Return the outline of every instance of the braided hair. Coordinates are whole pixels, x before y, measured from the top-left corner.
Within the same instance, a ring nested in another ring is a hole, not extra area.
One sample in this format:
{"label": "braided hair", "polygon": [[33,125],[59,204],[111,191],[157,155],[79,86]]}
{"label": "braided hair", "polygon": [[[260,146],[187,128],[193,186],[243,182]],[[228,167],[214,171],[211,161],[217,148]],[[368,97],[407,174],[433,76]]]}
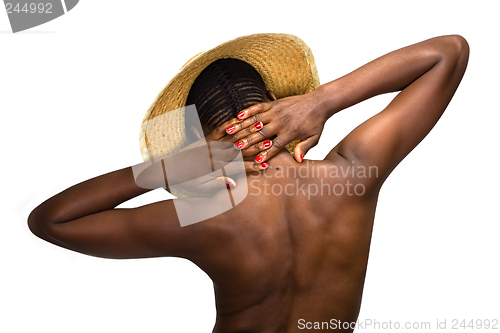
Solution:
{"label": "braided hair", "polygon": [[[236,117],[237,113],[246,108],[266,100],[267,89],[261,76],[252,66],[243,61],[230,58],[226,58],[217,60],[204,69],[196,79],[193,84],[188,95],[186,105],[190,105],[194,104],[198,113],[201,125],[206,135],[212,131],[218,126],[228,120]],[[185,126],[189,141],[193,142],[197,140],[190,128],[194,120],[186,113]]]}

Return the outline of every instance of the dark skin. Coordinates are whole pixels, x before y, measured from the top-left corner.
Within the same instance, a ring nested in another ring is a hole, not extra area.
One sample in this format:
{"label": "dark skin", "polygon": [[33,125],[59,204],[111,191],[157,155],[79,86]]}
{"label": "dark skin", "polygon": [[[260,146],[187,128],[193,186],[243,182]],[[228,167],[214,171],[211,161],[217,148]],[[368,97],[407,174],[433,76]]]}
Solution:
{"label": "dark skin", "polygon": [[[460,83],[468,62],[469,48],[464,38],[454,35],[434,38],[387,54],[332,82],[325,84],[309,94],[266,102],[244,110],[243,121],[234,119],[222,125],[208,136],[210,140],[235,142],[245,137],[243,151],[248,157],[259,152],[269,164],[265,173],[251,172],[247,174],[248,194],[236,207],[207,220],[181,228],[172,199],[132,209],[114,209],[123,202],[148,191],[136,185],[130,166],[80,183],[45,201],[31,213],[28,224],[35,235],[54,244],[89,255],[110,258],[136,258],[174,256],[189,259],[207,273],[214,282],[217,316],[214,332],[299,332],[299,319],[309,322],[328,322],[332,319],[348,322],[356,321],[360,307],[378,193],[385,180],[402,159],[428,134],[443,113]],[[300,158],[318,141],[325,121],[335,113],[376,95],[401,91],[385,109],[360,125],[331,150],[324,160],[312,162]],[[306,167],[309,174],[322,168],[376,168],[377,176],[365,177],[349,173],[332,176],[301,177],[282,173]],[[343,186],[344,194],[312,194],[313,184],[339,189]],[[293,157],[283,147],[293,139],[304,139]],[[200,199],[200,207],[216,202],[229,193],[224,188],[211,199]],[[250,135],[241,130],[257,122],[263,121],[263,130]],[[270,149],[251,148],[255,144],[273,136],[273,144]],[[364,188],[363,194],[348,195],[349,183],[352,194],[355,183]],[[230,191],[242,191],[245,177],[235,177],[237,186]],[[225,135],[227,126],[238,124],[233,135]],[[276,194],[278,188],[293,194]]]}

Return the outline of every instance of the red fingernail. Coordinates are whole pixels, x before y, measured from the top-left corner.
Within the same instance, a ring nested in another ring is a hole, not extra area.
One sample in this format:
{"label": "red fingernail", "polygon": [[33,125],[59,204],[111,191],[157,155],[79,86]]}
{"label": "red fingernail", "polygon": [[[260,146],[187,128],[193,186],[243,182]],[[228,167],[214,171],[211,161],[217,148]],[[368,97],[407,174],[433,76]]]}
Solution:
{"label": "red fingernail", "polygon": [[260,129],[262,128],[263,124],[264,123],[260,122],[254,125],[255,129],[259,130]]}
{"label": "red fingernail", "polygon": [[264,168],[267,168],[268,167],[268,163],[267,162],[263,162],[262,164],[261,162],[261,166]]}
{"label": "red fingernail", "polygon": [[232,134],[234,132],[235,128],[234,126],[231,126],[226,129],[227,133]]}
{"label": "red fingernail", "polygon": [[263,157],[259,155],[255,158],[255,160],[257,163],[261,163],[263,161]]}
{"label": "red fingernail", "polygon": [[242,118],[245,114],[244,110],[243,112],[242,110],[241,112],[237,114],[237,118]]}
{"label": "red fingernail", "polygon": [[267,140],[263,142],[263,147],[266,148],[270,147],[272,143],[271,140]]}
{"label": "red fingernail", "polygon": [[303,155],[299,155],[301,163],[303,160]]}
{"label": "red fingernail", "polygon": [[241,149],[243,146],[243,142],[239,141],[240,142],[236,142],[235,145],[236,148]]}

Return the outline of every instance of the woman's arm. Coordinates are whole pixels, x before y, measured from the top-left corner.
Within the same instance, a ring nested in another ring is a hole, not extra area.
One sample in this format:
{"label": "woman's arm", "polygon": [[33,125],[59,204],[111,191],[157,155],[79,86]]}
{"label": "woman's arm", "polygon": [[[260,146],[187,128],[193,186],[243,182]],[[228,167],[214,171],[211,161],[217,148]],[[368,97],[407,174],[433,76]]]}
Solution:
{"label": "woman's arm", "polygon": [[[88,180],[73,186],[45,201],[33,210],[28,219],[29,228],[37,236],[53,244],[75,251],[99,257],[114,258],[131,258],[169,256],[183,257],[202,241],[199,235],[207,233],[202,223],[193,227],[181,227],[173,200],[167,200],[131,209],[115,209],[116,206],[130,199],[156,188],[165,186],[165,179],[163,175],[162,160],[152,164],[147,162],[133,167],[129,167],[108,173]],[[212,182],[209,187],[227,188],[225,182]],[[142,171],[140,175],[134,174],[134,167]],[[137,179],[142,184],[146,184],[147,189],[137,185]]]}
{"label": "woman's arm", "polygon": [[[149,251],[142,249],[138,239],[134,238],[133,234],[139,227],[135,221],[136,215],[133,209],[113,209],[119,204],[149,191],[136,185],[133,174],[132,167],[129,167],[93,178],[73,186],[50,198],[34,209],[29,216],[28,223],[30,230],[39,237],[56,245],[80,252],[96,256],[120,258],[140,255]],[[168,223],[173,225],[176,218],[174,209],[169,217],[173,220]],[[117,250],[117,246],[116,242],[121,243],[122,250]]]}
{"label": "woman's arm", "polygon": [[[322,85],[315,90],[304,95],[289,97],[265,103],[259,103],[243,111],[240,124],[235,121],[236,131],[233,135],[236,140],[241,140],[245,142],[243,149],[251,148],[251,143],[277,136],[273,142],[273,146],[260,154],[265,162],[289,143],[295,140],[303,140],[295,149],[295,157],[299,162],[308,150],[317,144],[325,123],[331,116],[340,111],[372,97],[385,93],[401,91],[440,62],[440,67],[446,66],[449,71],[454,71],[454,75],[446,78],[449,82],[444,83],[448,88],[443,90],[444,96],[439,97],[441,113],[450,100],[464,73],[468,57],[468,45],[464,38],[456,35],[433,38],[392,52],[377,59],[338,79]],[[256,118],[264,123],[263,129],[257,134],[247,135],[243,129],[254,123]]]}
{"label": "woman's arm", "polygon": [[323,102],[328,113],[331,114],[378,94],[395,91],[401,91],[385,109],[360,125],[342,140],[325,159],[335,158],[339,155],[343,156],[347,161],[368,167],[373,166],[378,168],[379,178],[371,182],[380,186],[394,168],[421,142],[437,122],[448,105],[460,83],[468,64],[469,48],[465,39],[457,35],[434,38],[394,51],[375,60],[322,88]]}
{"label": "woman's arm", "polygon": [[73,186],[50,198],[41,204],[33,210],[29,217],[29,226],[34,231],[45,226],[39,225],[34,221],[49,221],[56,224],[76,219],[85,216],[113,209],[120,204],[139,195],[143,194],[151,190],[142,188],[136,185],[131,166],[93,178]]}
{"label": "woman's arm", "polygon": [[[334,158],[338,153],[350,162],[379,167],[382,181],[402,159],[421,141],[432,128],[448,105],[462,78],[467,65],[469,50],[466,40],[458,34],[433,38],[389,53],[332,82],[323,85],[308,94],[290,97],[266,103],[261,103],[244,110],[243,122],[238,125],[236,138],[248,142],[262,139],[277,135],[272,147],[260,154],[266,161],[291,141],[299,139],[303,140],[295,149],[295,158],[300,162],[304,154],[318,142],[325,121],[335,113],[377,95],[397,91],[402,91],[385,110],[365,122],[348,135],[326,158]],[[245,126],[251,124],[256,115],[265,125],[259,134],[253,134],[247,137],[244,130]],[[244,149],[250,146],[245,144]]]}

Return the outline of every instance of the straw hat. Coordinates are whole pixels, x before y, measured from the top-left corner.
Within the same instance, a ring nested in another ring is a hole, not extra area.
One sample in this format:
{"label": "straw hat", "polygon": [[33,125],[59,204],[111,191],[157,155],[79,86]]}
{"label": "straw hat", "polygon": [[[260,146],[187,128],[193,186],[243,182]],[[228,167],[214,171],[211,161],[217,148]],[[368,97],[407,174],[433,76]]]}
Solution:
{"label": "straw hat", "polygon": [[[157,157],[177,153],[187,145],[187,139],[184,122],[184,108],[191,87],[198,75],[211,63],[222,58],[232,58],[242,60],[253,66],[261,76],[268,90],[272,90],[278,99],[289,96],[304,94],[313,90],[320,85],[315,63],[311,50],[303,41],[294,35],[288,34],[265,33],[239,37],[224,43],[208,51],[201,52],[189,60],[159,94],[145,115],[140,132],[140,147],[143,161],[151,160]],[[193,196],[187,193],[172,188],[172,194],[180,197]],[[290,143],[287,147],[291,155],[298,141]]]}

